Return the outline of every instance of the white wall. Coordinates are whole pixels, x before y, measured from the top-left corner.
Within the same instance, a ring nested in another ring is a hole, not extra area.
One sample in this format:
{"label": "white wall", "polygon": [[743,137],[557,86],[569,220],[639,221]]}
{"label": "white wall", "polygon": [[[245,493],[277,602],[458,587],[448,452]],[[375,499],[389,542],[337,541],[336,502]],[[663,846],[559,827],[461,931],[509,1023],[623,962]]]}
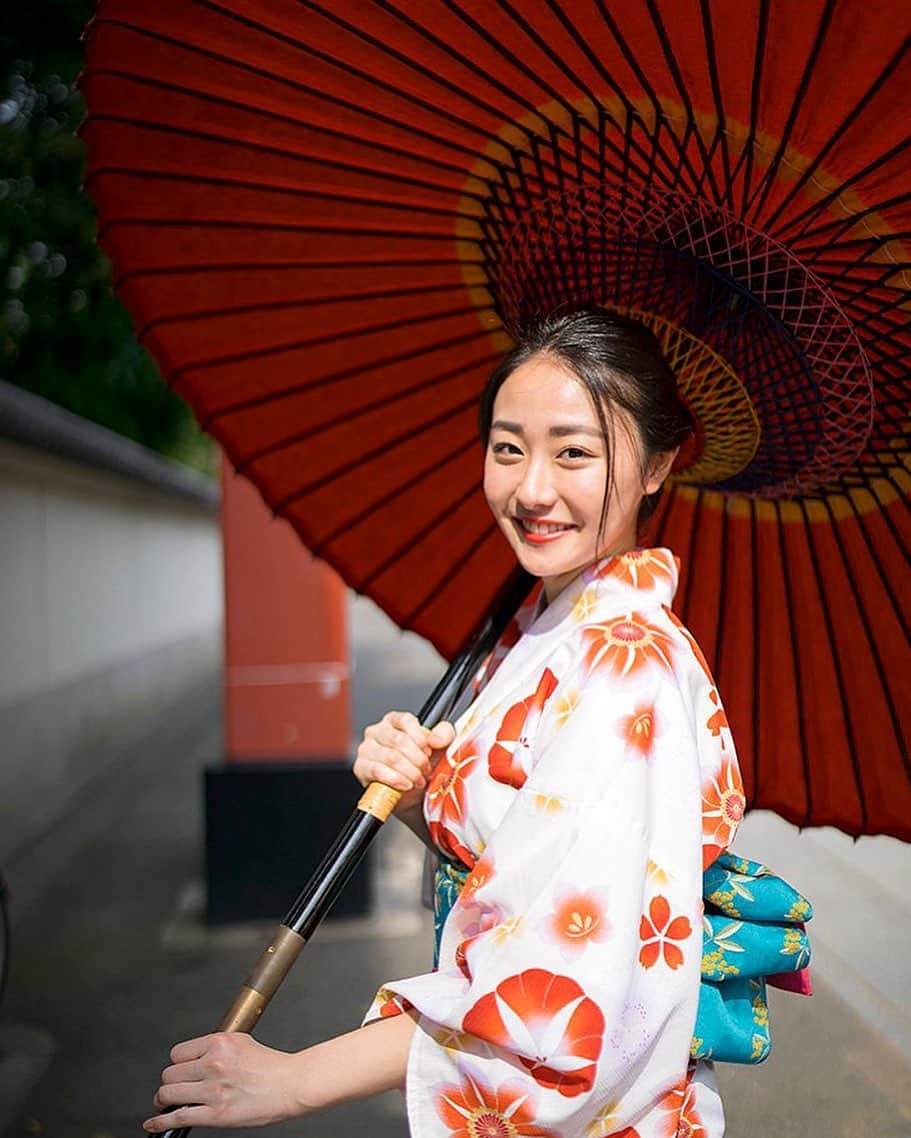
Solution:
{"label": "white wall", "polygon": [[0,859],[10,856],[108,764],[118,761],[112,749],[125,722],[153,716],[179,689],[220,664],[223,597],[220,528],[216,509],[121,476],[0,438]]}

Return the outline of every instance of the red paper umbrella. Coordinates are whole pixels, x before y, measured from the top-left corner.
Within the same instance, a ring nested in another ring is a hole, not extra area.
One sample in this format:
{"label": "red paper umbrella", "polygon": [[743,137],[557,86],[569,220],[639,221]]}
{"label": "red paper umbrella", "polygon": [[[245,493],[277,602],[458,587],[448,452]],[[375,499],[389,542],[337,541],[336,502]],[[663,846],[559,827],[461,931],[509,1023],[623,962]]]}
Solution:
{"label": "red paper umbrella", "polygon": [[911,838],[911,542],[909,417],[911,181],[911,7],[901,2],[646,0],[484,0],[197,0],[103,0],[86,42],[88,181],[120,293],[167,378],[267,500],[353,586],[450,655],[482,613],[511,562],[480,495],[474,404],[483,381],[523,314],[577,300],[637,313],[662,338],[700,427],[657,517],[653,537],[682,556],[679,613],[700,640],[724,692],[753,806],[772,808],[794,822]]}

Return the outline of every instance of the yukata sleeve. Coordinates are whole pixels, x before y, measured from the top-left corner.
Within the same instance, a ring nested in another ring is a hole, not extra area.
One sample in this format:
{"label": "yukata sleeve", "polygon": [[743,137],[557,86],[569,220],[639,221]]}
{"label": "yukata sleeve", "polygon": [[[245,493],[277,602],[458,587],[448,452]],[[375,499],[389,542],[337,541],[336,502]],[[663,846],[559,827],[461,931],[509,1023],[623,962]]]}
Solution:
{"label": "yukata sleeve", "polygon": [[674,635],[655,627],[655,652],[638,657],[604,652],[594,638],[552,695],[538,729],[532,770],[474,869],[444,929],[440,971],[387,985],[387,1011],[409,1006],[418,1024],[408,1061],[407,1096],[411,1133],[419,1138],[472,1134],[466,1120],[481,1110],[492,1124],[499,1114],[506,1133],[551,1136],[614,1134],[659,1109],[681,1110],[676,1093],[686,1075],[698,997],[701,955],[702,742],[691,695],[705,684],[687,670],[683,685],[674,667]]}

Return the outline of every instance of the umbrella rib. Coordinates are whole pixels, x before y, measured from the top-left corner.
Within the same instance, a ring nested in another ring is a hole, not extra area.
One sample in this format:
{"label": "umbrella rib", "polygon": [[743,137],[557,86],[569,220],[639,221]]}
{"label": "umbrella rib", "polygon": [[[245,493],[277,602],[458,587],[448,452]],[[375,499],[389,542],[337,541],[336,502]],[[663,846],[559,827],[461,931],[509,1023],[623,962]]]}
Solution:
{"label": "umbrella rib", "polygon": [[[408,57],[388,44],[383,43],[356,26],[343,19],[335,12],[323,8],[311,0],[295,0],[299,5],[317,12],[330,21],[401,62],[447,90],[472,102],[478,107],[499,118],[507,118],[502,109],[484,101],[413,58]],[[522,98],[496,77],[485,72],[472,60],[453,48],[385,0],[373,0],[379,7],[408,26],[424,39],[445,51],[453,58],[512,100],[521,104],[542,122],[548,122],[533,104]],[[538,134],[515,121],[514,125],[524,133],[530,142]],[[503,143],[498,137],[492,140]]]}
{"label": "umbrella rib", "polygon": [[[380,258],[373,260],[345,260],[335,259],[203,262],[150,266],[127,270],[114,276],[114,287],[118,288],[127,281],[160,277],[166,278],[197,275],[248,272],[273,272],[345,269],[378,269],[451,268],[452,264],[451,258],[416,257],[412,259]],[[481,266],[480,260],[468,263]]]}
{"label": "umbrella rib", "polygon": [[742,163],[744,171],[740,214],[744,215],[747,202],[750,196],[754,162],[754,151],[758,127],[760,98],[764,73],[765,57],[770,7],[770,0],[760,0],[759,21],[753,67],[750,108],[750,120],[748,134],[733,174],[736,178]]}
{"label": "umbrella rib", "polygon": [[[212,413],[205,421],[206,426],[224,416],[255,408],[325,386],[364,372],[364,365],[357,365],[314,379],[310,379],[268,394],[261,394],[234,402]],[[431,345],[394,354],[375,361],[373,366],[382,367],[415,359],[427,352],[468,344],[487,335],[487,330],[479,328],[463,335],[435,342]],[[336,337],[331,335],[312,342],[332,342]],[[393,325],[383,324],[373,326],[372,331],[384,329]],[[401,321],[398,327],[408,326],[409,321]],[[359,334],[360,329],[348,335]],[[436,319],[432,317],[421,319]]]}
{"label": "umbrella rib", "polygon": [[849,213],[847,217],[834,219],[815,228],[811,227],[813,222],[850,187],[893,159],[904,154],[911,144],[911,136],[907,136],[896,143],[892,148],[846,179],[836,188],[790,219],[779,234],[775,235],[777,240],[782,241],[785,235],[801,222],[804,226],[790,238],[793,247],[805,236],[816,236],[831,228],[851,228],[872,213],[878,212],[897,204],[902,204],[911,196],[907,191],[885,202],[868,204],[861,210]]}
{"label": "umbrella rib", "polygon": [[[911,44],[910,34],[886,65],[883,70],[825,144],[816,154],[813,159],[765,223],[767,232],[773,232],[775,224],[788,205],[812,177],[830,151],[868,105],[895,70]],[[782,232],[788,231],[786,225]]]}
{"label": "umbrella rib", "polygon": [[[700,189],[702,181],[707,177],[716,202],[721,197],[703,139],[696,123],[694,109],[665,27],[658,9],[657,0],[646,0],[648,9],[675,86],[687,112],[687,132],[692,133],[696,140],[697,146],[703,161],[703,171],[696,183],[697,193]],[[681,147],[682,154],[686,147]]]}
{"label": "umbrella rib", "polygon": [[258,191],[300,199],[305,198],[361,206],[379,206],[385,209],[408,213],[420,212],[448,219],[456,218],[472,222],[478,220],[473,214],[465,213],[456,208],[450,208],[428,204],[369,197],[319,190],[304,186],[288,187],[260,182],[198,174],[186,175],[169,172],[112,166],[96,166],[85,180],[85,188],[89,186],[100,176],[122,175],[142,179],[222,188]]}
{"label": "umbrella rib", "polygon": [[[362,69],[354,67],[349,61],[335,58],[293,37],[284,35],[249,17],[244,16],[211,0],[192,0],[199,6],[209,8],[234,21],[257,30],[268,36],[293,47],[306,55],[310,55],[401,98],[402,90]],[[466,94],[457,85],[444,81],[439,75],[394,49],[339,18],[333,12],[322,9],[306,0],[297,0],[298,5],[307,7],[354,34],[359,38],[457,94]],[[491,142],[503,144],[499,138],[470,121],[446,109],[440,103],[409,93],[409,100],[438,116],[486,137]],[[472,99],[475,105],[496,116],[502,114],[498,109],[477,99]],[[498,165],[494,159],[490,159],[493,164]]]}
{"label": "umbrella rib", "polygon": [[[496,359],[496,355],[490,354],[482,360],[463,363],[428,380],[422,380],[391,395],[385,395],[360,405],[353,411],[341,412],[336,416],[308,429],[272,442],[250,453],[236,469],[243,474],[248,466],[286,447],[296,445],[333,428],[344,422],[350,423],[380,408],[387,408],[419,392],[425,392],[460,375],[467,375],[469,367],[479,367]],[[477,400],[475,394],[468,403],[460,403],[449,409],[449,415]],[[324,379],[310,385],[310,390],[326,386]],[[419,432],[425,428],[420,426],[415,430]]]}
{"label": "umbrella rib", "polygon": [[462,295],[465,286],[460,283],[442,283],[431,285],[412,285],[396,288],[378,289],[371,292],[325,295],[302,298],[293,298],[234,306],[224,306],[160,316],[144,323],[137,334],[142,338],[153,329],[228,316],[236,317],[259,312],[270,313],[303,309],[313,309],[347,303],[417,296],[440,296],[446,294]]}
{"label": "umbrella rib", "polygon": [[[329,96],[324,92],[298,80],[269,71],[242,60],[136,25],[121,18],[101,17],[98,22],[121,27],[159,43],[167,43],[193,54],[227,64],[295,91],[329,101]],[[254,22],[239,18],[236,13],[225,13],[222,9],[222,14],[228,14],[233,18],[252,25],[266,34],[292,44],[303,53],[311,55],[400,97],[403,93],[392,85],[328,56],[309,45],[287,39]],[[440,135],[410,122],[405,123],[371,106],[369,116],[396,129],[403,129],[434,143],[440,143]],[[415,98],[422,106],[480,134],[492,137],[475,125],[427,101]],[[334,92],[331,101],[356,113],[366,114],[369,109]],[[447,139],[447,146],[462,153],[473,161],[478,157],[476,150],[453,139]],[[145,77],[110,69],[111,74],[123,74],[139,82],[159,83]],[[89,68],[88,74],[103,74],[110,70],[105,68]],[[290,122],[299,121],[287,116],[279,116]],[[245,110],[258,109],[239,103]],[[498,162],[491,158],[491,165],[499,166]],[[225,98],[205,95],[209,98]]]}
{"label": "umbrella rib", "polygon": [[[237,221],[230,219],[201,219],[140,217],[132,216],[104,222],[99,229],[99,239],[114,229],[135,227],[150,228],[249,230],[259,233],[292,234],[316,234],[345,237],[352,236],[387,239],[391,237],[399,239],[405,238],[431,242],[444,242],[450,249],[453,241],[453,233],[429,230],[413,229],[407,231],[358,226],[345,227],[326,223],[293,223]],[[131,170],[121,170],[114,173],[133,174]]]}
{"label": "umbrella rib", "polygon": [[[276,510],[285,510],[294,502],[322,488],[344,473],[349,473],[383,455],[388,455],[393,449],[450,420],[453,416],[475,405],[477,400],[473,397],[451,407],[418,425],[409,427],[358,456],[355,462],[346,457],[341,466],[323,473],[279,500],[275,506]],[[478,441],[473,432],[469,439],[447,452],[440,461],[440,466],[459,456]],[[389,495],[391,501],[401,490],[397,490]],[[413,478],[407,485],[414,486]]]}
{"label": "umbrella rib", "polygon": [[804,519],[807,544],[821,606],[829,653],[835,673],[842,712],[842,719],[861,812],[860,832],[866,831],[869,815],[860,770],[860,763],[853,725],[848,710],[847,690],[841,662],[838,653],[830,611],[828,606],[816,548],[813,537],[813,527],[807,514],[806,503],[801,497],[796,500]]}
{"label": "umbrella rib", "polygon": [[[202,101],[240,111],[270,121],[280,121],[295,127],[301,127],[341,141],[364,144],[364,136],[346,132],[323,123],[312,122],[273,110],[266,110],[241,101],[183,85],[132,74],[113,68],[97,68],[90,75],[109,75],[160,90],[168,91],[197,98]],[[400,158],[415,158],[415,150],[371,138],[369,145],[371,149]],[[467,176],[468,172],[464,166],[422,153],[419,161],[447,172]],[[146,119],[136,119],[108,114],[92,115],[93,122],[108,119],[151,128],[167,129],[160,124]],[[246,141],[245,146],[250,149],[301,159],[301,154],[287,148]],[[321,162],[344,169],[377,173],[386,171],[382,168],[341,163],[322,157]],[[236,144],[237,139],[226,139],[219,135],[171,127],[176,133]],[[454,144],[454,148],[462,151],[473,160],[477,161],[478,155],[467,147]],[[430,134],[415,129],[414,133],[433,139]],[[396,124],[399,129],[406,129],[403,124]]]}
{"label": "umbrella rib", "polygon": [[760,737],[760,699],[758,690],[760,673],[760,656],[759,649],[761,628],[759,617],[760,598],[758,573],[756,568],[758,563],[757,550],[758,543],[757,508],[755,500],[748,499],[750,515],[750,544],[752,571],[751,577],[752,599],[751,619],[752,625],[752,662],[753,698],[751,702],[752,740],[752,776],[754,793],[760,782],[761,754],[759,743]]}
{"label": "umbrella rib", "polygon": [[[693,511],[693,523],[691,531],[690,548],[694,548],[698,545],[699,532],[702,526],[704,490],[700,487],[696,487],[696,500]],[[682,618],[685,624],[689,626],[689,615],[691,604],[695,574],[688,572],[682,607]]]}
{"label": "umbrella rib", "polygon": [[[319,160],[321,166],[357,174],[364,174],[395,184],[400,183],[423,189],[450,194],[455,191],[452,185],[423,179],[386,168],[361,165],[323,156]],[[105,112],[94,115],[93,122],[113,122],[150,131],[201,141],[230,144],[231,140],[216,133],[145,120]],[[269,154],[302,162],[314,161],[286,148],[248,141],[243,144],[248,151]],[[309,196],[320,196],[307,188],[288,189],[265,182],[238,181],[226,177],[219,180],[228,184],[237,184],[269,190],[277,189]],[[458,191],[459,195],[484,204],[487,196],[468,190],[463,184]],[[190,181],[196,180],[197,175],[180,176],[161,171],[161,176]],[[322,132],[329,136],[349,140],[348,136],[325,128]],[[473,220],[472,215],[461,214],[456,210],[448,210],[444,212]],[[413,203],[405,202],[405,208],[416,208]],[[131,172],[142,174],[146,171],[136,169]],[[379,144],[375,144],[377,149],[385,149]],[[381,199],[385,205],[390,199]]]}
{"label": "umbrella rib", "polygon": [[722,612],[722,603],[725,596],[728,574],[727,552],[729,547],[728,535],[729,531],[729,520],[727,506],[727,498],[721,502],[720,577],[717,593],[717,616],[714,652],[714,667],[719,674],[722,670],[722,658],[724,638],[723,633],[725,623]]}
{"label": "umbrella rib", "polygon": [[[340,332],[335,331],[308,338],[255,348],[222,356],[214,356],[184,363],[173,372],[172,379],[176,380],[189,370],[202,370],[245,361],[263,359],[270,356],[337,341]],[[386,320],[345,330],[344,334],[349,339],[438,320],[445,317],[473,315],[491,309],[472,306],[408,317],[397,321]],[[278,396],[274,393],[270,396],[262,396],[256,401],[261,403]],[[478,335],[483,334],[486,329],[478,328]]]}
{"label": "umbrella rib", "polygon": [[[852,581],[852,595],[870,647],[877,673],[888,707],[890,720],[898,751],[902,759],[906,775],[911,787],[911,762],[904,741],[896,707],[880,652],[864,606]],[[893,611],[900,624],[907,643],[911,643],[911,632],[878,557],[852,498],[847,494],[847,500],[853,511],[866,546]],[[823,501],[830,519],[832,532],[838,546],[842,564],[848,564],[841,534],[835,520],[828,495],[824,496]]]}
{"label": "umbrella rib", "polygon": [[[806,695],[803,674],[799,666],[795,633],[794,601],[791,588],[791,575],[787,560],[780,500],[772,499],[777,519],[777,542],[785,600],[785,609],[788,626],[787,642],[790,650],[793,673],[797,689],[798,703],[797,725],[799,738],[800,757],[803,775],[805,798],[805,812],[802,825],[809,824],[813,814],[813,797],[811,775],[808,756],[808,747],[805,716],[804,712]],[[758,737],[753,750],[758,753]],[[758,781],[755,789],[758,794]]]}
{"label": "umbrella rib", "polygon": [[[410,476],[406,481],[396,486],[376,501],[365,507],[356,514],[340,523],[320,540],[312,549],[314,556],[321,556],[322,551],[341,535],[352,531],[365,520],[378,511],[387,509],[388,505],[414,486],[417,476]],[[420,477],[425,478],[437,472],[478,444],[478,438],[474,434],[457,448],[448,452],[443,458],[421,471]],[[377,454],[384,453],[386,448],[378,448]]]}
{"label": "umbrella rib", "polygon": [[724,176],[724,200],[729,208],[733,209],[733,191],[730,156],[726,130],[726,119],[719,75],[711,11],[708,0],[700,0],[700,7],[709,73],[716,113],[716,137],[720,139],[720,146]]}
{"label": "umbrella rib", "polygon": [[[649,174],[654,172],[654,158],[657,152],[664,153],[660,146],[659,139],[664,121],[664,112],[653,87],[649,82],[635,55],[621,34],[618,25],[607,9],[604,0],[595,0],[599,13],[618,46],[628,65],[633,71],[646,93],[652,105],[655,123],[654,131],[652,135],[652,148],[653,160]],[[673,148],[678,152],[678,162],[683,161],[694,183],[698,180],[696,173],[682,147],[672,130],[666,131],[677,145]]]}
{"label": "umbrella rib", "polygon": [[757,186],[758,203],[754,206],[756,195],[746,205],[743,212],[743,218],[747,221],[748,214],[753,211],[753,225],[762,210],[775,183],[775,179],[799,113],[803,106],[805,94],[820,54],[822,47],[834,10],[835,0],[826,0],[811,50],[809,54],[776,151],[762,178]]}
{"label": "umbrella rib", "polygon": [[464,558],[454,556],[452,566],[436,584],[434,592],[427,595],[405,618],[405,626],[410,627],[429,605],[432,599],[440,594],[460,571],[462,565],[473,553],[477,554],[484,543],[498,532],[498,528],[495,522],[491,521],[474,542],[473,547],[469,546]]}
{"label": "umbrella rib", "polygon": [[[366,590],[386,571],[398,561],[410,550],[419,545],[445,518],[449,516],[480,490],[480,482],[475,482],[437,513],[415,533],[407,538],[362,580],[361,588]],[[412,613],[408,620],[413,620],[416,614]],[[458,567],[458,559],[454,558],[454,563]]]}

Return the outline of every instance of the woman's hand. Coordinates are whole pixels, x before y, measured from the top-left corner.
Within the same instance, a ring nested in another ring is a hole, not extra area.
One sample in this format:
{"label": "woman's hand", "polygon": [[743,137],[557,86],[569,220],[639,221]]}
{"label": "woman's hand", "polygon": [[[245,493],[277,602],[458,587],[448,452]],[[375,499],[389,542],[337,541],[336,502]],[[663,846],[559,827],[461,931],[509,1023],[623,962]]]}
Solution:
{"label": "woman's hand", "polygon": [[176,1127],[208,1126],[231,1127],[261,1125],[304,1115],[311,1109],[303,1097],[302,1053],[290,1054],[266,1047],[245,1033],[216,1033],[183,1042],[174,1047],[169,1055],[173,1064],[162,1071],[162,1083],[153,1099],[154,1107],[165,1112],[146,1120],[142,1125],[147,1131],[156,1132]]}
{"label": "woman's hand", "polygon": [[387,713],[379,723],[369,726],[358,749],[354,767],[355,775],[364,787],[377,780],[403,793],[395,813],[406,815],[412,812],[422,801],[429,776],[443,749],[449,746],[455,735],[455,730],[451,723],[441,721],[432,730],[423,727],[413,713],[392,711]]}

